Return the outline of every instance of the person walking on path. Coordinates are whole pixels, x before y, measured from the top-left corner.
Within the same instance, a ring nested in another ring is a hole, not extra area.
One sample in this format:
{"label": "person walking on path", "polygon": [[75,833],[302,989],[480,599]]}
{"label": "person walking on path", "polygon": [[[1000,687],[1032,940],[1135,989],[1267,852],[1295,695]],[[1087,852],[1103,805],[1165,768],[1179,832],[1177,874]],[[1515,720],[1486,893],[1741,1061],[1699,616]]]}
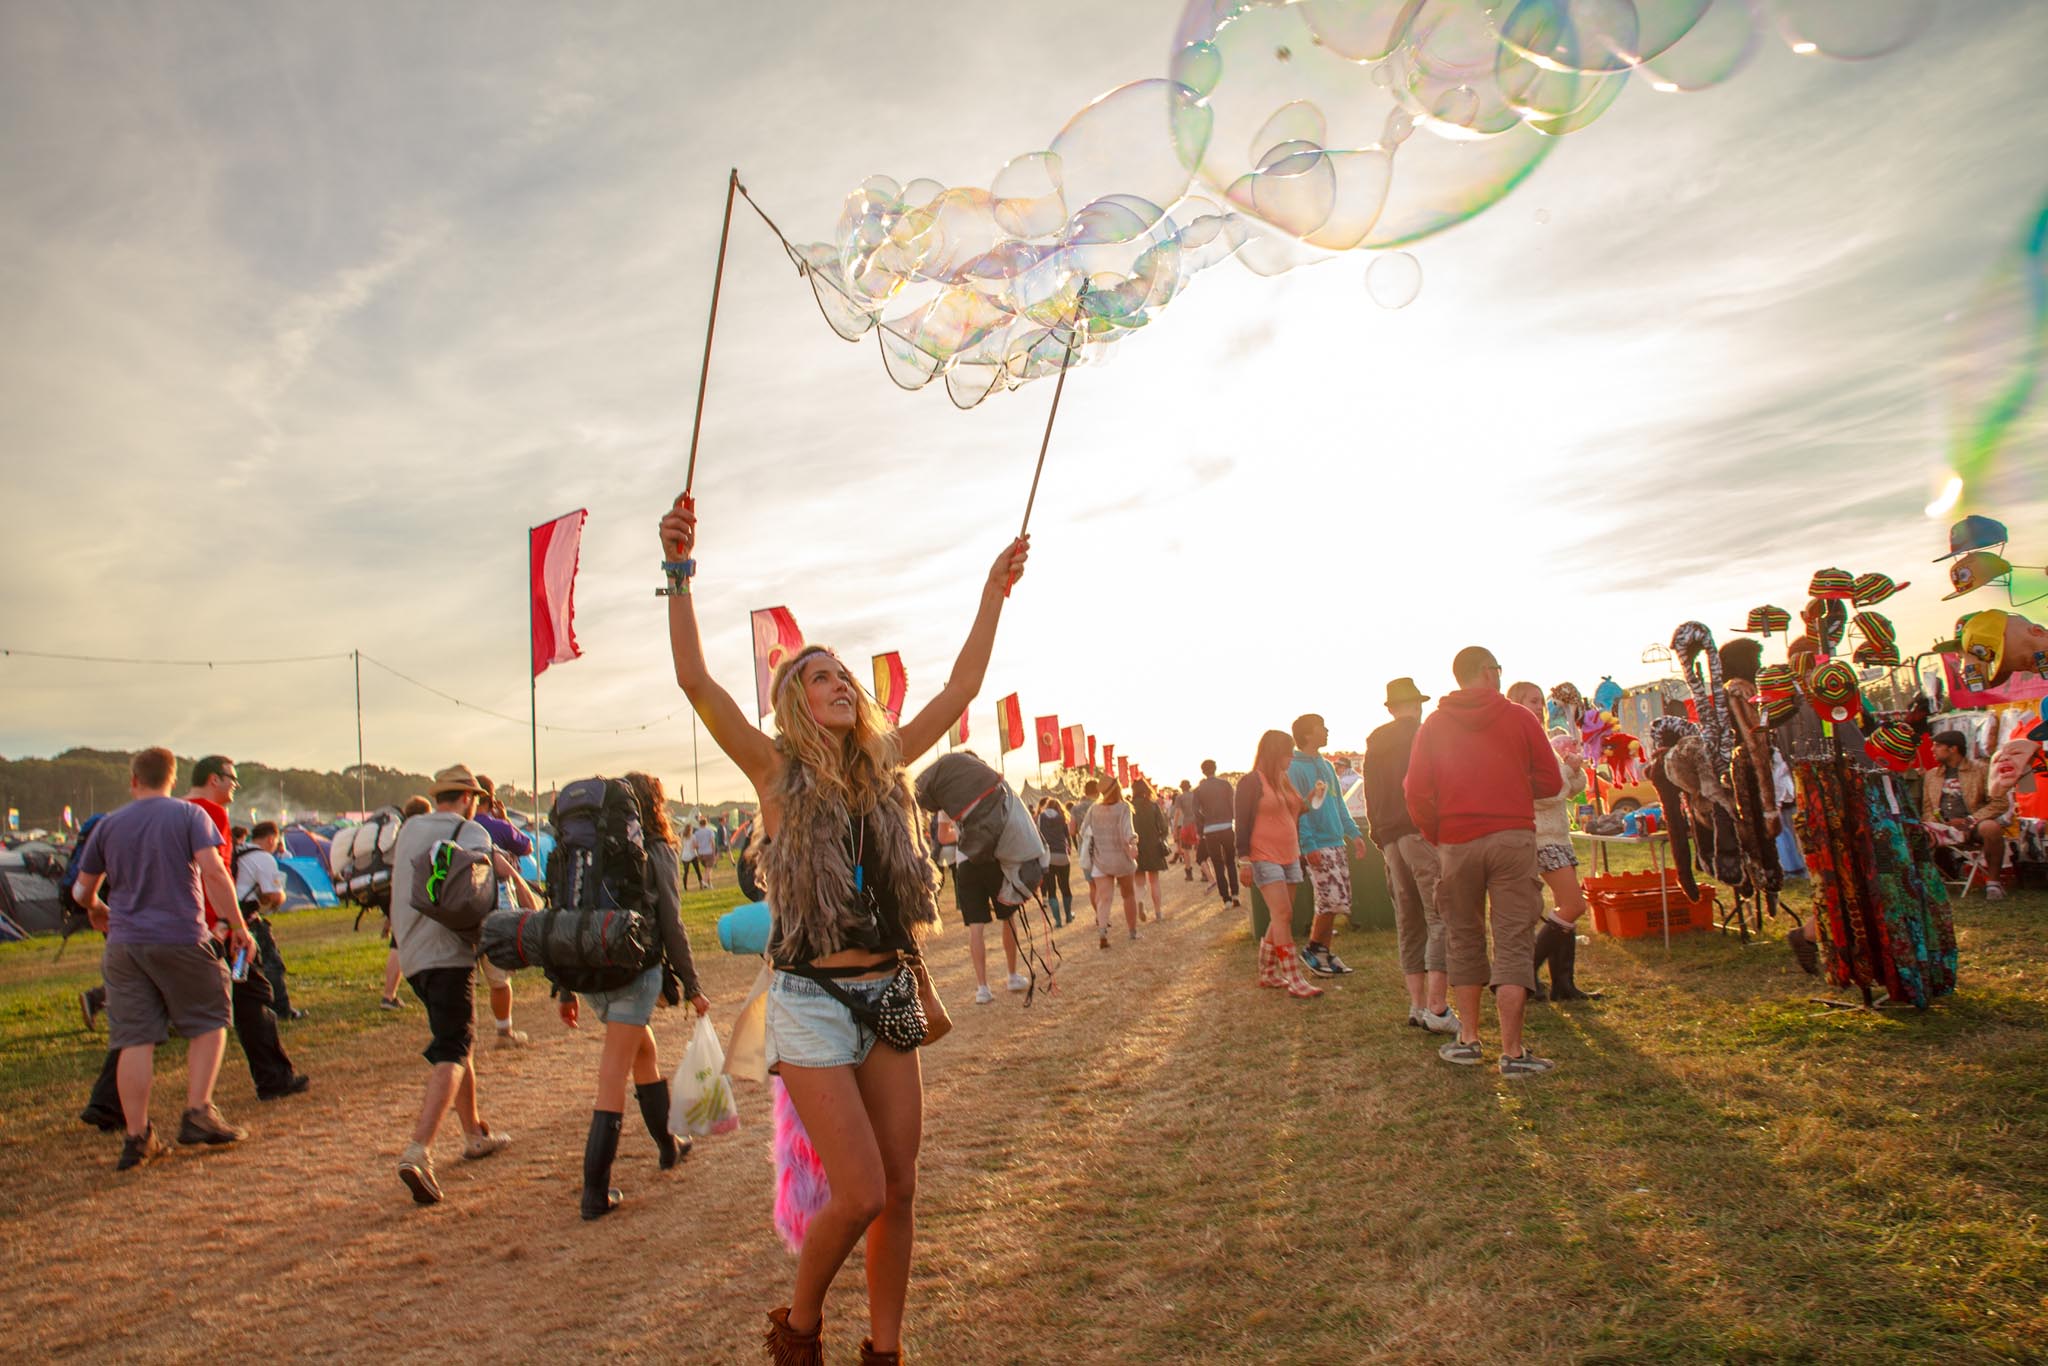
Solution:
{"label": "person walking on path", "polygon": [[1326,794],[1319,784],[1307,800],[1294,788],[1288,772],[1294,745],[1290,734],[1272,729],[1261,736],[1252,769],[1235,787],[1236,844],[1245,851],[1246,868],[1243,877],[1266,903],[1270,923],[1258,943],[1258,985],[1284,989],[1299,1000],[1321,996],[1323,990],[1306,980],[1294,945],[1292,927],[1294,888],[1304,880],[1300,860],[1299,821],[1308,801]]}
{"label": "person walking on path", "polygon": [[1172,797],[1172,820],[1175,842],[1175,859],[1183,866],[1185,880],[1193,881],[1195,865],[1199,860],[1200,838],[1200,821],[1191,783],[1183,778],[1179,791]]}
{"label": "person walking on path", "polygon": [[1196,812],[1199,825],[1201,859],[1210,865],[1219,897],[1231,907],[1241,907],[1237,844],[1235,838],[1236,815],[1234,793],[1229,781],[1218,776],[1215,760],[1206,759],[1200,764],[1204,779],[1194,790]]}
{"label": "person walking on path", "polygon": [[[1295,746],[1287,775],[1306,803],[1300,817],[1301,862],[1315,899],[1315,914],[1308,943],[1300,955],[1307,969],[1321,976],[1349,975],[1352,971],[1333,950],[1336,917],[1351,914],[1350,854],[1364,858],[1364,837],[1346,806],[1333,765],[1320,752],[1330,739],[1322,716],[1308,713],[1296,719],[1291,730]],[[1310,794],[1320,787],[1322,795],[1311,798]]]}
{"label": "person walking on path", "polygon": [[1108,777],[1100,783],[1100,800],[1090,807],[1083,818],[1082,859],[1089,872],[1089,882],[1101,949],[1109,948],[1109,909],[1114,896],[1121,894],[1130,941],[1139,940],[1139,914],[1135,889],[1138,847],[1132,809],[1124,799],[1119,782]]}
{"label": "person walking on path", "polygon": [[[1563,785],[1559,794],[1534,801],[1539,876],[1552,895],[1554,909],[1546,910],[1532,949],[1537,967],[1547,964],[1550,972],[1549,998],[1559,1002],[1588,999],[1598,994],[1581,991],[1575,983],[1577,924],[1588,908],[1577,873],[1578,861],[1570,840],[1570,802],[1586,790],[1585,760],[1563,731],[1551,737]],[[1547,698],[1541,687],[1533,682],[1518,682],[1507,690],[1508,699],[1528,711],[1541,727],[1547,715]],[[1558,741],[1568,742],[1561,751]]]}
{"label": "person walking on path", "polygon": [[1074,917],[1071,883],[1071,843],[1069,823],[1065,812],[1055,797],[1047,797],[1042,801],[1037,817],[1039,833],[1048,851],[1047,869],[1041,880],[1041,895],[1046,899],[1054,927],[1071,924]]}
{"label": "person walking on path", "polygon": [[914,1245],[914,1205],[923,1118],[922,1074],[916,1047],[875,1046],[878,1035],[853,1012],[874,1010],[892,986],[900,992],[923,935],[938,919],[934,882],[915,841],[915,805],[903,771],[943,739],[982,687],[1004,603],[1026,567],[1030,540],[1019,536],[996,558],[981,589],[976,616],[947,682],[923,709],[895,730],[832,651],[808,645],[778,666],[769,684],[778,735],[765,735],[707,670],[691,592],[698,535],[694,503],[686,494],[660,522],[674,676],[719,747],[755,785],[766,842],[759,855],[773,910],[762,1057],[781,1080],[826,1173],[831,1195],[806,1228],[789,1305],[771,1311],[765,1345],[780,1366],[806,1366],[823,1361],[822,1316],[826,1294],[855,1243],[865,1237],[870,1336],[861,1348],[863,1362],[898,1362]]}
{"label": "person walking on path", "polygon": [[637,1107],[657,1150],[660,1171],[672,1170],[690,1153],[691,1137],[674,1135],[669,1128],[670,1084],[663,1076],[651,1023],[657,1003],[689,1001],[699,1018],[711,1007],[697,976],[688,935],[680,920],[680,851],[659,778],[640,772],[625,775],[637,801],[654,894],[655,922],[661,945],[661,957],[626,985],[604,992],[560,993],[559,1016],[568,1028],[579,1029],[583,1009],[588,1009],[605,1027],[591,1122],[584,1159],[581,1214],[585,1221],[601,1218],[619,1205],[622,1194],[609,1183],[622,1131],[626,1081],[632,1077]]}
{"label": "person walking on path", "polygon": [[[1501,668],[1490,652],[1474,645],[1458,652],[1452,670],[1458,685],[1419,728],[1403,789],[1419,834],[1439,850],[1441,872],[1437,895],[1446,930],[1449,979],[1459,1015],[1459,1036],[1438,1050],[1445,1062],[1474,1066],[1483,1061],[1478,1024],[1482,986],[1493,987],[1501,1032],[1500,1073],[1517,1079],[1550,1071],[1555,1065],[1524,1047],[1523,1026],[1527,1001],[1534,988],[1534,939],[1543,908],[1536,859],[1534,801],[1560,793],[1563,784],[1556,757],[1536,719],[1501,695]],[[1488,953],[1489,902],[1493,954]]]}
{"label": "person walking on path", "polygon": [[267,916],[285,901],[283,878],[275,856],[282,840],[276,822],[262,821],[255,825],[246,842],[234,850],[233,861],[236,900],[260,952],[262,970],[271,987],[274,1013],[281,1019],[303,1019],[305,1012],[291,1005],[287,980],[287,968]]}
{"label": "person walking on path", "polygon": [[1402,677],[1387,684],[1385,705],[1393,719],[1370,734],[1363,762],[1363,792],[1371,841],[1381,850],[1396,917],[1398,955],[1409,998],[1408,1024],[1437,1033],[1457,1033],[1459,1019],[1449,1006],[1444,927],[1438,905],[1439,861],[1436,849],[1423,839],[1410,816],[1403,787],[1427,695],[1420,692],[1412,678]]}
{"label": "person walking on path", "polygon": [[694,835],[695,852],[699,871],[700,888],[709,888],[709,874],[716,865],[718,858],[718,837],[714,827],[700,819]]}
{"label": "person walking on path", "polygon": [[[210,901],[226,908],[226,935],[234,953],[253,958],[256,945],[241,917],[220,851],[223,838],[211,820],[194,806],[170,799],[177,764],[171,750],[156,746],[131,758],[130,803],[101,820],[89,838],[72,895],[106,939],[102,962],[110,1043],[118,1054],[118,1098],[126,1135],[116,1170],[126,1170],[162,1156],[169,1149],[157,1138],[149,1112],[155,1050],[174,1029],[188,1041],[186,1105],[177,1138],[181,1144],[229,1145],[247,1135],[224,1120],[213,1101],[230,1016],[228,967],[212,949],[204,912]],[[111,885],[111,903],[98,897],[102,883]]]}
{"label": "person walking on path", "polygon": [[1132,785],[1132,817],[1138,844],[1137,872],[1150,892],[1150,914],[1155,921],[1164,919],[1160,875],[1169,867],[1169,819],[1146,779],[1138,778]]}
{"label": "person walking on path", "polygon": [[390,915],[404,978],[425,1009],[431,1038],[423,1055],[432,1068],[415,1128],[398,1164],[398,1174],[418,1205],[438,1203],[443,1197],[430,1149],[451,1107],[466,1136],[463,1158],[470,1161],[489,1157],[509,1145],[510,1135],[492,1130],[480,1117],[474,1050],[474,982],[478,962],[477,945],[415,909],[412,903],[414,864],[444,840],[490,857],[497,876],[511,885],[517,906],[533,910],[539,903],[508,857],[493,847],[487,830],[473,819],[484,793],[466,766],[454,765],[435,774],[431,796],[436,809],[403,822],[392,855]]}
{"label": "person walking on path", "polygon": [[[280,1038],[269,979],[252,957],[248,972],[231,980],[232,1023],[259,1099],[274,1100],[306,1091],[310,1081],[296,1070]],[[222,837],[215,853],[228,877],[231,901],[234,877],[231,860],[229,806],[240,783],[236,766],[229,757],[215,754],[202,757],[193,765],[192,784],[185,800],[204,812]],[[209,894],[206,900],[213,950],[225,962],[233,959],[225,926],[240,915],[239,910],[217,904]]]}

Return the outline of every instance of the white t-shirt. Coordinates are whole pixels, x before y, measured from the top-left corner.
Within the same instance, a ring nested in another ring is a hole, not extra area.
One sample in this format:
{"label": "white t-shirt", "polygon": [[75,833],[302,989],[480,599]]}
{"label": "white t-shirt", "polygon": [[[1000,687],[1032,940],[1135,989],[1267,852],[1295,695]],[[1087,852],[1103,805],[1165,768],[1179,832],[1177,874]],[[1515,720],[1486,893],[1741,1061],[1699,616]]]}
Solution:
{"label": "white t-shirt", "polygon": [[698,827],[694,835],[695,850],[700,859],[715,858],[717,841],[716,831],[707,825]]}
{"label": "white t-shirt", "polygon": [[237,903],[246,904],[259,897],[284,890],[282,875],[274,855],[260,848],[251,847],[237,862],[235,893]]}

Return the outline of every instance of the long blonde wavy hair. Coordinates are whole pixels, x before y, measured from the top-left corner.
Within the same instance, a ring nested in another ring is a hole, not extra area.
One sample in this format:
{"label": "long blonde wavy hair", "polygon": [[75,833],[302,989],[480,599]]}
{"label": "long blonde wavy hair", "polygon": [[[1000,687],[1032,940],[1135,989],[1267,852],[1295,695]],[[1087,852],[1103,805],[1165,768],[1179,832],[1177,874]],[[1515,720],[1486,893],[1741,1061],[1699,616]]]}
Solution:
{"label": "long blonde wavy hair", "polygon": [[[882,710],[832,650],[816,645],[807,647],[779,666],[772,681],[773,718],[787,759],[808,769],[822,794],[844,803],[850,813],[872,812],[899,783],[900,752],[895,733]],[[855,726],[842,737],[836,737],[817,722],[811,711],[800,673],[805,664],[819,654],[828,656],[845,672],[854,694]]]}

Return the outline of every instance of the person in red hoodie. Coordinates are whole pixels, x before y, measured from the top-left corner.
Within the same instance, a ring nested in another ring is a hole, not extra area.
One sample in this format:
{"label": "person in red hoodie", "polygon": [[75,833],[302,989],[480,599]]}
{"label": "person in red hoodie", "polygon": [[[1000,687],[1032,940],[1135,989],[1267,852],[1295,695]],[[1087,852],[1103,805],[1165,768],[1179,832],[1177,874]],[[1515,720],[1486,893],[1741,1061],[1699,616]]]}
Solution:
{"label": "person in red hoodie", "polygon": [[[1441,870],[1437,899],[1447,937],[1448,972],[1460,1024],[1458,1038],[1439,1048],[1444,1061],[1466,1066],[1483,1062],[1478,1030],[1481,986],[1493,987],[1501,1031],[1500,1073],[1515,1079],[1547,1072],[1555,1065],[1526,1049],[1521,1035],[1527,1000],[1535,987],[1534,940],[1543,909],[1535,847],[1534,800],[1557,795],[1563,787],[1559,767],[1543,730],[1531,714],[1502,696],[1500,666],[1489,651],[1474,645],[1459,652],[1451,667],[1459,688],[1445,697],[1417,733],[1403,791],[1421,837],[1438,848]],[[1493,947],[1491,962],[1487,947],[1489,901]]]}

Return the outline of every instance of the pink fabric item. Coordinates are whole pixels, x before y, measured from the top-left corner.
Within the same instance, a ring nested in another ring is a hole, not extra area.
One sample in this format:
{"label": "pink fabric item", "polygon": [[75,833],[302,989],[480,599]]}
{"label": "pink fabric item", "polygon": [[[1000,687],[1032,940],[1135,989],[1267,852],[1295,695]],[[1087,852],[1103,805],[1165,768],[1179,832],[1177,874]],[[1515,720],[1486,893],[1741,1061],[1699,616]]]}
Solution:
{"label": "pink fabric item", "polygon": [[805,646],[804,638],[791,613],[785,606],[753,610],[751,617],[757,687],[757,718],[764,718],[773,712],[771,684],[774,673],[783,661],[801,653]]}
{"label": "pink fabric item", "polygon": [[537,677],[550,666],[581,657],[573,629],[573,587],[580,557],[580,537],[588,511],[578,510],[530,530],[530,571],[532,674]]}
{"label": "pink fabric item", "polygon": [[779,1076],[770,1078],[774,1119],[773,1151],[776,1194],[773,1216],[775,1228],[792,1255],[800,1252],[811,1219],[830,1201],[830,1190],[825,1171]]}

